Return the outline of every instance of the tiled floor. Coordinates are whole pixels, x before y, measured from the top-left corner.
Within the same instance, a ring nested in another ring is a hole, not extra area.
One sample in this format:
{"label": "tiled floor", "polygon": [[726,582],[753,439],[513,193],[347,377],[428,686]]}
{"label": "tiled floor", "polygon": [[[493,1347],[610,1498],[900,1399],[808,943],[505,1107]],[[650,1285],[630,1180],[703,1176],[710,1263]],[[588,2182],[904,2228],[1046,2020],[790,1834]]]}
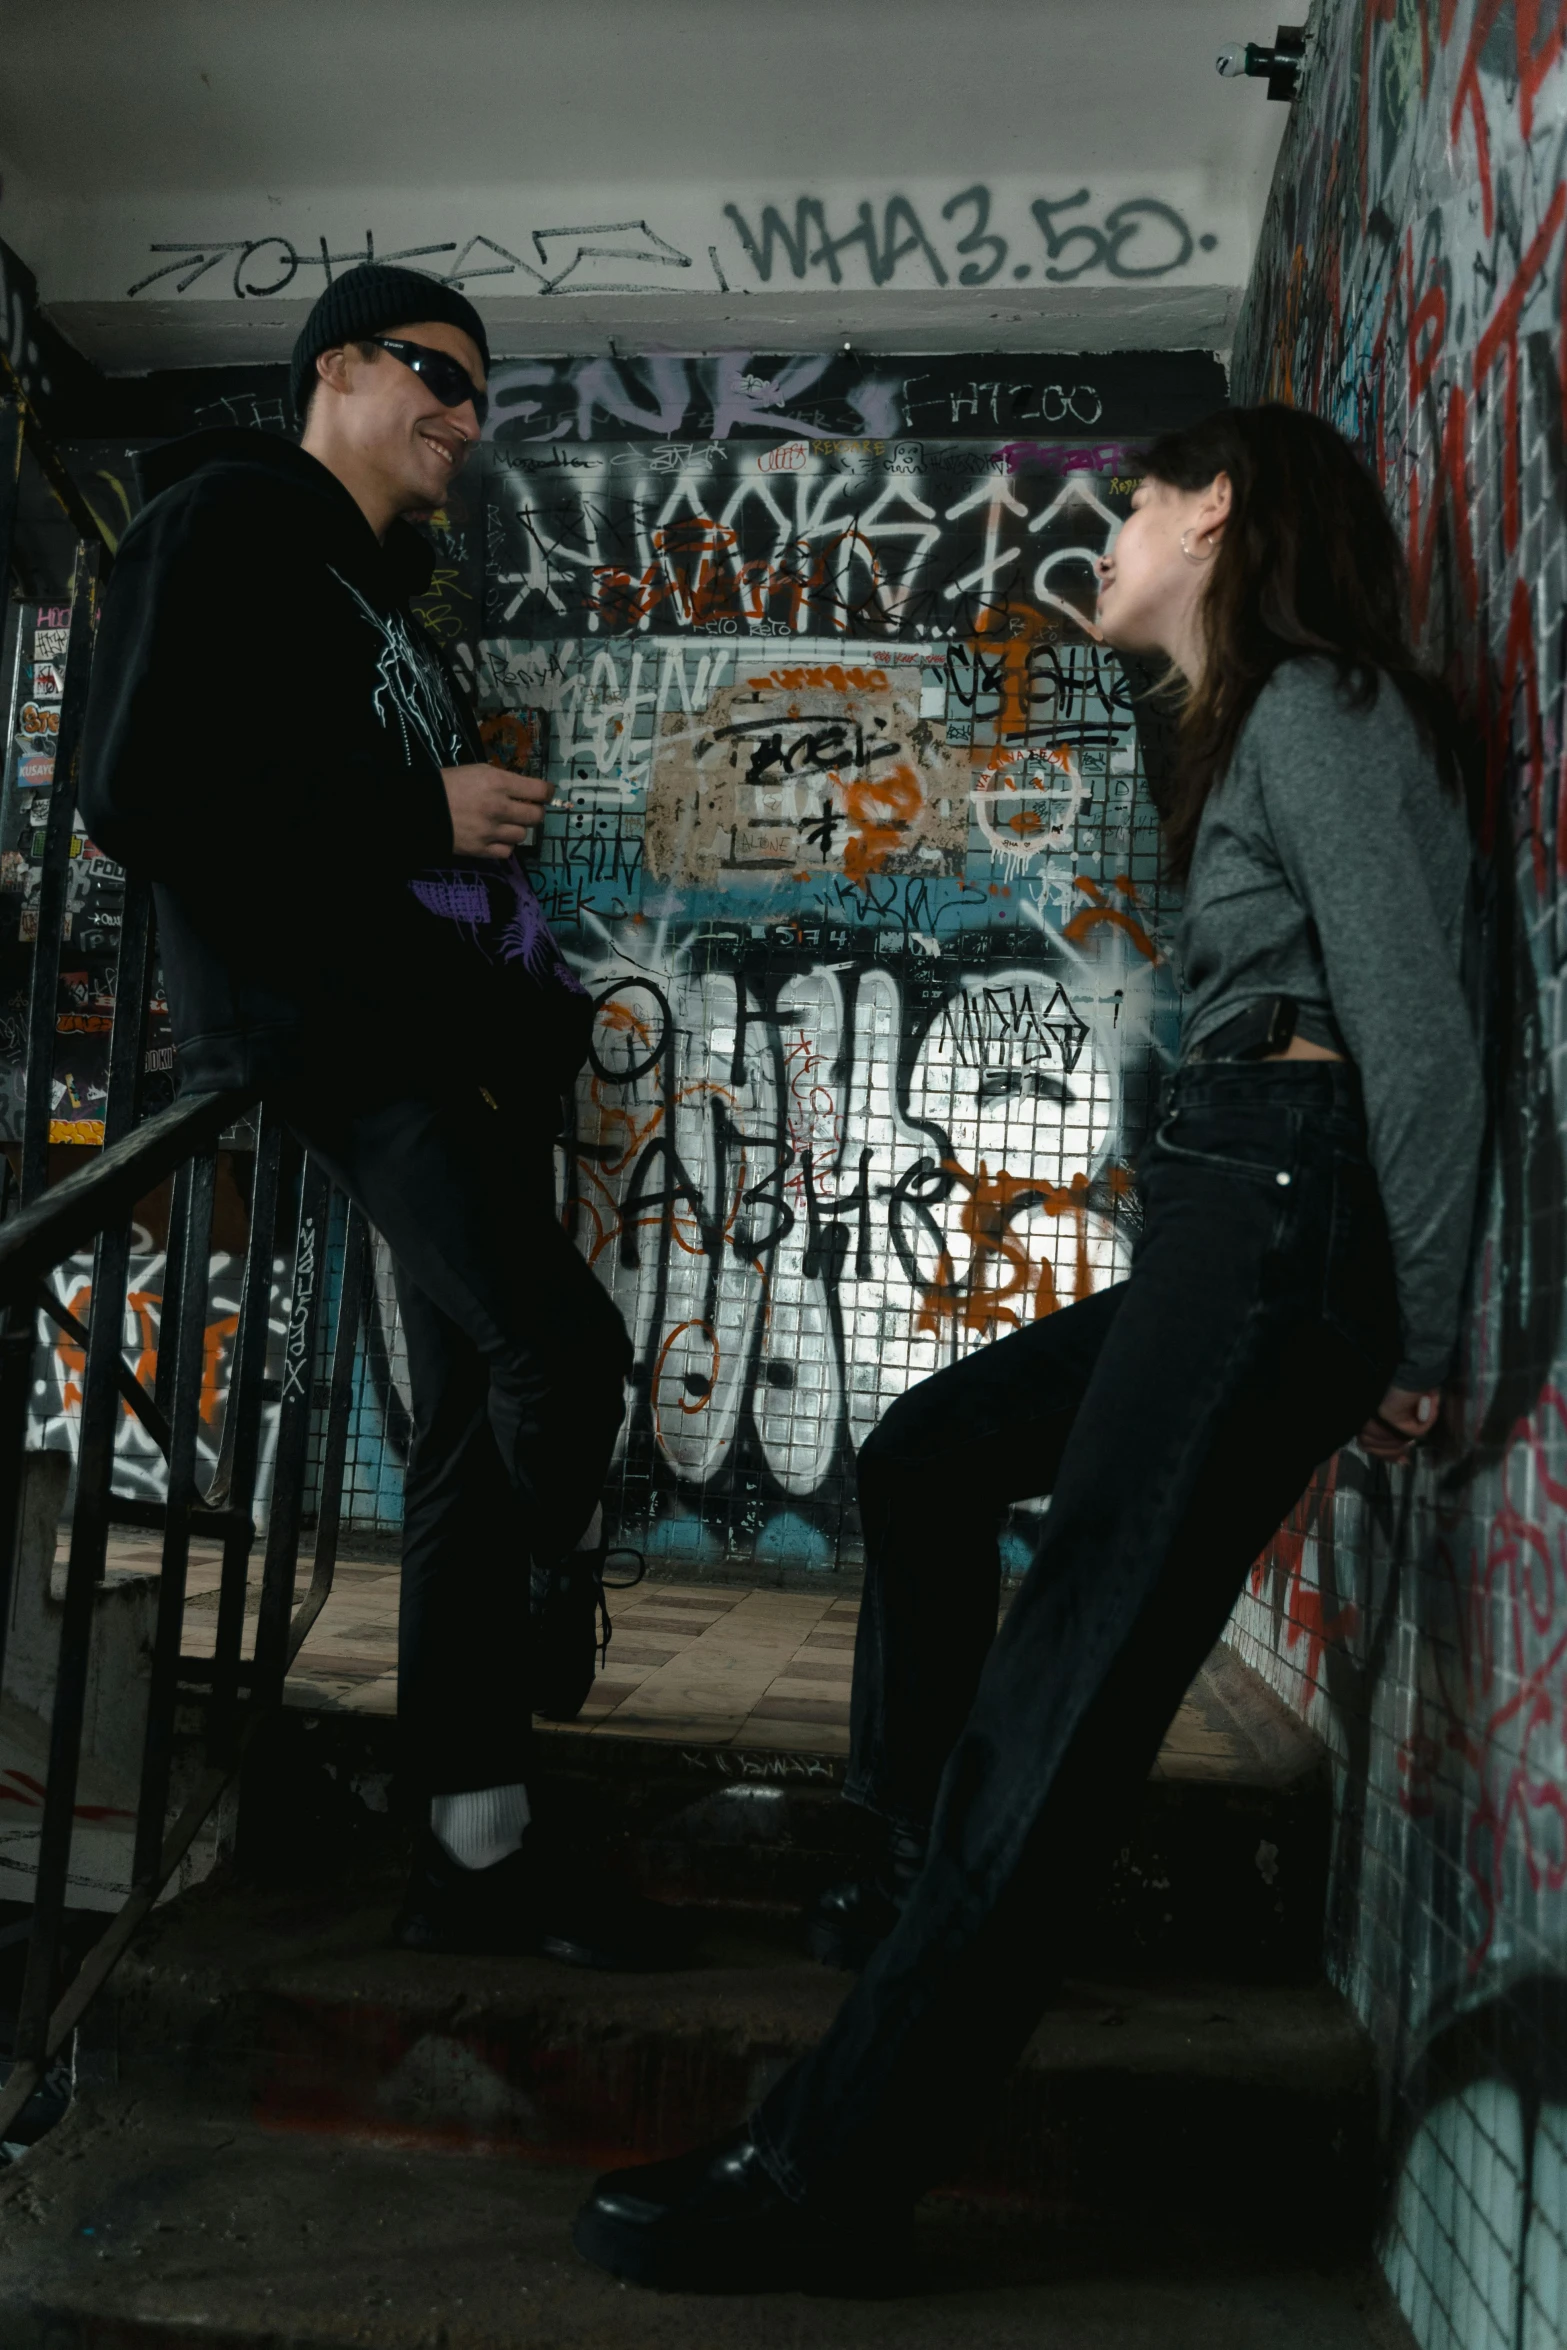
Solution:
{"label": "tiled floor", "polygon": [[[848,1746],[848,1701],[858,1602],[820,1593],[657,1582],[611,1598],[614,1627],[607,1663],[575,1728],[582,1733],[840,1755]],[[398,1571],[393,1564],[339,1561],[331,1595],[296,1664],[287,1694],[300,1707],[395,1714]],[[1241,1668],[1221,1649],[1192,1690],[1165,1743],[1156,1775],[1181,1778],[1288,1775],[1301,1764],[1299,1754],[1276,1751],[1275,1724]],[[192,1546],[185,1646],[188,1654],[210,1649],[216,1621],[218,1560],[216,1549]],[[157,1570],[158,1542],[117,1538],[110,1553],[112,1568]]]}
{"label": "tiled floor", "polygon": [[[610,1598],[614,1629],[607,1660],[578,1725],[579,1729],[711,1743],[735,1742],[823,1752],[846,1752],[849,1682],[858,1603],[815,1594],[657,1582]],[[339,1561],[330,1598],[303,1649],[290,1681],[289,1696],[297,1704],[393,1714],[396,1707],[396,1634],[400,1573],[388,1564]],[[219,1565],[217,1549],[192,1545],[185,1650],[195,1655],[210,1650],[216,1623]],[[111,1567],[156,1572],[160,1545],[150,1538],[114,1541]]]}

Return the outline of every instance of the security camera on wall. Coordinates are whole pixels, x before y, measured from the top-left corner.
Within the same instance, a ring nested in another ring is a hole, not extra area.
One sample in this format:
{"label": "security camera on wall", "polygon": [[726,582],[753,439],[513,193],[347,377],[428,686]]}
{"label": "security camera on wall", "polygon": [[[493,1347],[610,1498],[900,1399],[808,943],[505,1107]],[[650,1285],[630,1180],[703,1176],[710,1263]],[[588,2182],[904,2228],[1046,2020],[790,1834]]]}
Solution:
{"label": "security camera on wall", "polygon": [[1298,26],[1278,26],[1273,45],[1234,42],[1223,45],[1216,58],[1216,70],[1224,78],[1266,78],[1268,99],[1289,102],[1297,96],[1305,46],[1304,28]]}

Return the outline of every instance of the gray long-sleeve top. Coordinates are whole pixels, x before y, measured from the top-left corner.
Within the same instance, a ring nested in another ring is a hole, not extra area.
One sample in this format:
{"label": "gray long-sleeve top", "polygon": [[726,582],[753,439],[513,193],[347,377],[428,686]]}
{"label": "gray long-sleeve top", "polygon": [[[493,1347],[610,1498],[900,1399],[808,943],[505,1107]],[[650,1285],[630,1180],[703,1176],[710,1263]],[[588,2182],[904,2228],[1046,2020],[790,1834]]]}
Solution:
{"label": "gray long-sleeve top", "polygon": [[1263,689],[1244,725],[1228,772],[1204,808],[1188,881],[1178,949],[1185,979],[1185,1041],[1192,1046],[1258,999],[1280,993],[1333,1015],[1362,1077],[1371,1157],[1390,1229],[1402,1326],[1402,1353],[1393,1381],[1412,1390],[1438,1386],[1449,1372],[1457,1336],[1484,1116],[1478,1056],[1460,977],[1471,849],[1462,807],[1444,787],[1398,691],[1385,678],[1370,710],[1348,708],[1331,663],[1311,659],[1286,662]]}

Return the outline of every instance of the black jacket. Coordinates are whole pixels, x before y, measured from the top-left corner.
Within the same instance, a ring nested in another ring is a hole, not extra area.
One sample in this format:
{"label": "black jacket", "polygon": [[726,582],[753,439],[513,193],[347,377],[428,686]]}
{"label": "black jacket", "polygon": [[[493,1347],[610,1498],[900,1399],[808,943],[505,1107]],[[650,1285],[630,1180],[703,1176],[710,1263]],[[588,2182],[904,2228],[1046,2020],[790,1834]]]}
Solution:
{"label": "black jacket", "polygon": [[150,501],[125,534],[105,595],[95,656],[79,790],[80,807],[96,845],[154,883],[164,978],[185,1087],[305,1085],[346,1106],[484,1081],[556,1106],[585,1052],[589,1003],[562,959],[520,864],[456,861],[440,767],[483,758],[471,716],[407,603],[430,579],[430,549],[402,523],[380,544],[345,487],[311,455],[273,434],[224,429],[161,449],[142,468]]}

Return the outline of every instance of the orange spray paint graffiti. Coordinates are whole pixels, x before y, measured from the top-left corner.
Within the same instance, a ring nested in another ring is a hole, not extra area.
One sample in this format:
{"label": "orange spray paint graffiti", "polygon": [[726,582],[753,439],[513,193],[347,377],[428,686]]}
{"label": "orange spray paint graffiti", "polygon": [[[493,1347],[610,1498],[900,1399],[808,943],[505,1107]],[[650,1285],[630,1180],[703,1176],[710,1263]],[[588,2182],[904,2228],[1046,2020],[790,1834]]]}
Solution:
{"label": "orange spray paint graffiti", "polygon": [[849,881],[864,888],[870,876],[882,870],[922,803],[922,790],[912,767],[902,762],[883,772],[876,772],[843,788],[849,823],[855,827],[844,846],[843,869]]}
{"label": "orange spray paint graffiti", "polygon": [[[949,1158],[941,1166],[968,1196],[960,1214],[960,1229],[971,1245],[967,1276],[959,1279],[951,1252],[941,1249],[935,1277],[922,1293],[917,1327],[928,1332],[953,1323],[986,1336],[1053,1313],[1061,1302],[1054,1263],[1046,1255],[1037,1259],[1011,1226],[1018,1212],[1037,1208],[1051,1217],[1071,1217],[1075,1228],[1072,1298],[1077,1301],[1094,1293],[1094,1275],[1088,1248],[1088,1177],[1078,1172],[1062,1187],[1033,1176],[1014,1176],[1003,1170],[992,1176],[982,1161],[976,1176]],[[1123,1197],[1132,1184],[1128,1172],[1113,1168],[1107,1189]]]}

